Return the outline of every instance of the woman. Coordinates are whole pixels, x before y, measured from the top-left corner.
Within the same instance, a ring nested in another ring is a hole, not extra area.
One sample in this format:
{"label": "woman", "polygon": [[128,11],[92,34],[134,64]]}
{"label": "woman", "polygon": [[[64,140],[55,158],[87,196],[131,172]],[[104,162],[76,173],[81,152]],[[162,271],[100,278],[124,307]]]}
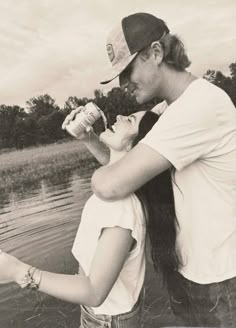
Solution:
{"label": "woman", "polygon": [[[110,202],[105,202],[92,195],[86,203],[82,214],[81,221],[72,250],[73,254],[80,264],[79,275],[65,275],[42,271],[20,261],[14,257],[4,252],[0,253],[0,280],[7,282],[13,281],[19,284],[22,288],[29,287],[70,302],[81,304],[81,327],[101,327],[106,324],[115,327],[140,327],[140,319],[142,299],[142,293],[145,270],[145,243],[146,221],[148,217],[148,225],[150,232],[158,228],[158,233],[149,235],[153,246],[152,253],[155,265],[161,269],[164,275],[177,268],[178,262],[175,253],[175,217],[172,213],[164,218],[163,206],[152,203],[153,188],[155,188],[155,196],[160,188],[159,200],[165,205],[170,201],[168,192],[161,198],[163,186],[160,182],[161,178],[159,177],[143,187],[138,192],[118,201]],[[128,117],[118,116],[115,124],[100,135],[100,139],[110,150],[110,165],[125,155],[151,129],[158,119],[157,115],[151,112],[139,112]],[[163,175],[164,183],[168,183]]]}

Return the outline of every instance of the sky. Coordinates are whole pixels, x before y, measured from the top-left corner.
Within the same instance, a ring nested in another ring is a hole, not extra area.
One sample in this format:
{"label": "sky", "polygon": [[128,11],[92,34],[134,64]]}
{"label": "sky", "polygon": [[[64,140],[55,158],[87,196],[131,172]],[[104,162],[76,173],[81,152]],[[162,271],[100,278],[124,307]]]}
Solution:
{"label": "sky", "polygon": [[95,88],[106,92],[119,84],[115,81],[104,87],[99,83],[105,76],[110,64],[106,51],[106,38],[113,25],[120,21],[124,17],[136,12],[148,12],[164,20],[172,33],[180,36],[186,47],[188,55],[192,63],[190,69],[193,74],[201,76],[209,69],[221,70],[225,75],[229,75],[229,65],[236,61],[236,0],[108,0],[0,0],[0,104],[25,106],[25,102],[31,98],[47,93],[56,100],[57,104],[62,107],[69,96],[86,97],[93,97]]}

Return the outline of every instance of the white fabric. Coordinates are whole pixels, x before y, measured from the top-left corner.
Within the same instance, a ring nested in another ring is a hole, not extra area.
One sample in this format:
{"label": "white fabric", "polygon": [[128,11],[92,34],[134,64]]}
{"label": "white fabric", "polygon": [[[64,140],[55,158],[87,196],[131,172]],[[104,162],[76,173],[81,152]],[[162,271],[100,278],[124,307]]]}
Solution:
{"label": "white fabric", "polygon": [[150,110],[160,116],[160,114],[161,116],[168,107],[167,103],[165,102],[167,101],[164,101],[158,104]]}
{"label": "white fabric", "polygon": [[190,280],[202,284],[222,281],[236,276],[236,109],[228,96],[224,91],[203,79],[199,79],[194,81],[176,101],[169,106],[164,101],[159,107],[163,106],[164,112],[157,123],[141,142],[156,150],[171,162],[176,169],[173,175],[173,185],[177,218],[179,223],[179,229],[177,237],[177,248],[183,263],[180,273]]}
{"label": "white fabric", "polygon": [[144,281],[145,269],[145,233],[146,231],[145,218],[141,204],[136,195],[133,194],[124,199],[112,202],[105,202],[93,195],[86,203],[82,214],[80,226],[79,226],[72,250],[73,254],[80,264],[87,275],[89,274],[91,265],[99,240],[103,228],[119,226],[125,229],[130,229],[133,237],[136,241],[136,245],[131,251],[122,269],[118,278],[108,296],[102,305],[93,309],[96,314],[101,314],[114,315],[124,313],[130,311],[133,307],[138,299]]}

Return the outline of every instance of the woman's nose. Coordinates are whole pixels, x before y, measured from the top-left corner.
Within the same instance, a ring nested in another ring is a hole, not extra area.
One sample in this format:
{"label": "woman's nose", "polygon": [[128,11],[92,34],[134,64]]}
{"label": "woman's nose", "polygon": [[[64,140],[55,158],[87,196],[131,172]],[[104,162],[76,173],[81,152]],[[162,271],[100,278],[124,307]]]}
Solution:
{"label": "woman's nose", "polygon": [[124,117],[125,116],[119,115],[116,116],[116,121],[118,122],[122,120]]}

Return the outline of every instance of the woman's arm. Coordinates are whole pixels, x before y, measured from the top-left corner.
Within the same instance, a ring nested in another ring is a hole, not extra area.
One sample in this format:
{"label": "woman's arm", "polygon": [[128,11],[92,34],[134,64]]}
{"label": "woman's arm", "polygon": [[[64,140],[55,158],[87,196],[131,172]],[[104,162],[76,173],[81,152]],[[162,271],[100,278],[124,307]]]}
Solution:
{"label": "woman's arm", "polygon": [[110,157],[110,152],[109,150],[104,143],[102,143],[97,135],[92,130],[88,132],[83,133],[88,135],[82,139],[78,138],[78,139],[82,141],[90,152],[98,161],[101,165],[105,165],[108,164]]}
{"label": "woman's arm", "polygon": [[[130,230],[117,227],[104,229],[100,238],[98,245],[92,264],[90,272],[88,276],[78,275],[59,274],[43,271],[39,290],[40,291],[63,300],[70,302],[94,307],[99,306],[103,303],[117,279],[130,250],[133,239]],[[30,266],[8,254],[3,252],[0,255],[0,281],[14,281],[19,284]]]}
{"label": "woman's arm", "polygon": [[95,171],[92,177],[92,188],[94,192],[99,198],[110,201],[113,200],[121,199],[127,196],[131,193],[137,190],[143,185],[157,175],[169,168],[171,164],[168,160],[155,150],[144,144],[140,143],[131,150],[128,154],[118,161],[108,166],[102,167]]}

